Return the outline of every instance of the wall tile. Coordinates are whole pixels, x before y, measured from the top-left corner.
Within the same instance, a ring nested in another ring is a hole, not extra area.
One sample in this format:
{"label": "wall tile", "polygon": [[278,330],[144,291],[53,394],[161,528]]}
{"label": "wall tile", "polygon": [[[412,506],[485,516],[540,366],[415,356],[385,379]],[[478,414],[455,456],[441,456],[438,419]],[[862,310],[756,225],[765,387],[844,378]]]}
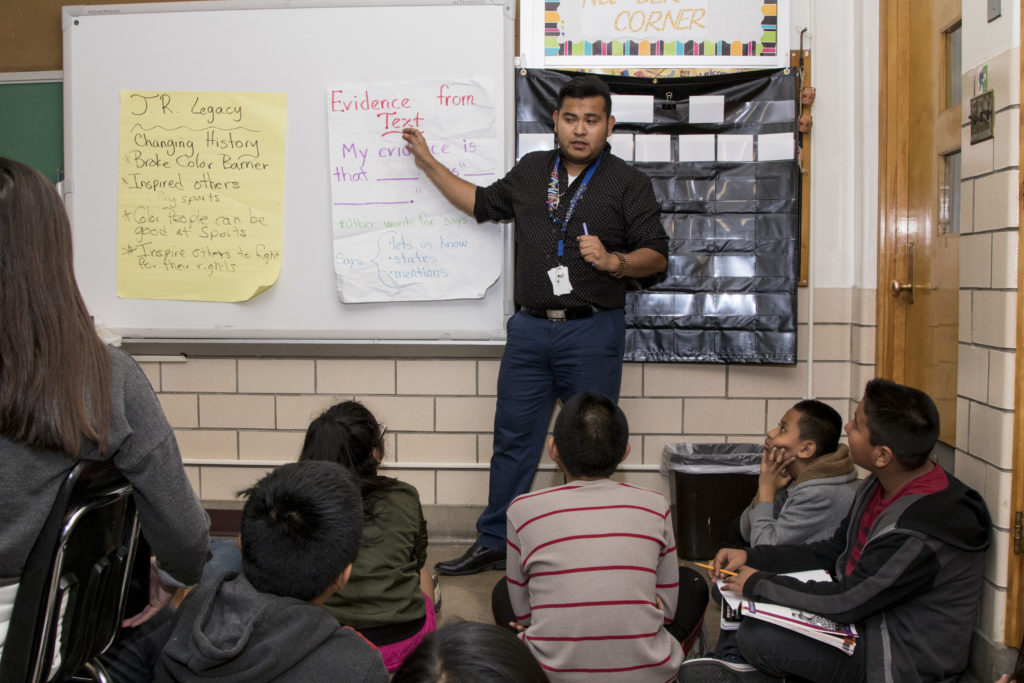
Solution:
{"label": "wall tile", "polygon": [[200,417],[200,426],[207,428],[238,428],[271,429],[275,428],[275,397],[267,395],[230,394],[199,395]]}
{"label": "wall tile", "polygon": [[157,362],[138,362],[139,365],[155,392],[161,391],[160,371],[161,367],[161,363]]}
{"label": "wall tile", "polygon": [[805,321],[809,319],[809,290],[805,287],[797,287],[797,302],[798,306],[797,313],[797,317],[799,321]]}
{"label": "wall tile", "polygon": [[670,478],[661,475],[659,472],[652,472],[644,471],[640,472],[627,470],[614,473],[611,479],[642,488],[658,492],[668,500],[670,500]]}
{"label": "wall tile", "polygon": [[162,365],[162,386],[164,391],[185,392],[233,392],[237,391],[236,360],[232,358],[189,358],[187,362],[166,363]]}
{"label": "wall tile", "polygon": [[973,305],[971,326],[974,343],[1010,349],[1016,347],[1016,292],[978,290],[973,293]]}
{"label": "wall tile", "polygon": [[[419,495],[421,505],[432,505],[437,504],[436,493],[435,470],[385,469],[383,473],[396,478],[415,487]],[[428,536],[430,531],[428,527]]]}
{"label": "wall tile", "polygon": [[834,360],[839,361],[848,361],[851,356],[851,326],[847,324],[821,324],[814,326],[814,361]]}
{"label": "wall tile", "polygon": [[961,185],[960,227],[961,234],[968,234],[974,231],[973,223],[974,213],[974,180],[962,180]]}
{"label": "wall tile", "polygon": [[374,360],[366,359],[346,360],[316,360],[317,393],[354,394],[395,394],[395,360]]}
{"label": "wall tile", "polygon": [[993,245],[991,271],[991,287],[998,289],[1016,289],[1018,272],[1018,230],[1007,231],[992,234]]}
{"label": "wall tile", "polygon": [[477,360],[478,376],[477,395],[496,396],[498,372],[499,374],[500,361],[492,360]]}
{"label": "wall tile", "polygon": [[972,345],[960,343],[958,347],[957,374],[957,394],[983,403],[987,401],[989,372],[989,354],[986,349]]}
{"label": "wall tile", "polygon": [[[550,467],[543,467],[536,472],[530,488],[531,491],[535,491],[558,486],[564,485],[565,481],[564,475],[559,469]],[[550,459],[545,464],[550,465]]]}
{"label": "wall tile", "polygon": [[473,463],[477,462],[477,439],[475,434],[427,433],[404,433],[399,435],[396,456],[397,462],[460,462]]}
{"label": "wall tile", "polygon": [[852,321],[852,288],[815,288],[814,293],[814,323],[848,323]]}
{"label": "wall tile", "polygon": [[377,420],[396,432],[417,431],[434,431],[434,401],[432,397],[373,396],[357,397],[375,416]]}
{"label": "wall tile", "polygon": [[175,436],[183,459],[238,459],[238,439],[237,432],[233,430],[175,430]]}
{"label": "wall tile", "polygon": [[990,582],[1001,588],[1006,588],[1008,583],[1007,570],[1010,546],[1012,542],[1009,531],[993,530],[992,543],[986,554],[985,578]]}
{"label": "wall tile", "polygon": [[[970,141],[970,133],[969,128],[961,128],[961,148],[962,152],[961,163],[961,178],[974,178],[993,171],[994,157],[994,143],[991,139],[972,145]],[[976,195],[983,196],[980,190],[976,185],[975,190]]]}
{"label": "wall tile", "polygon": [[477,434],[477,444],[478,462],[483,463],[489,463],[493,453],[493,433]]}
{"label": "wall tile", "polygon": [[[728,367],[728,397],[776,397],[799,398],[807,393],[807,363],[799,363],[793,366],[732,365]],[[815,363],[815,371],[819,367]]]}
{"label": "wall tile", "polygon": [[856,324],[865,325],[876,325],[877,311],[877,288],[856,288],[853,292],[853,300],[854,304],[852,322]]}
{"label": "wall tile", "polygon": [[241,430],[239,434],[239,455],[242,460],[269,460],[289,462],[298,460],[305,436],[304,430],[286,431],[282,430],[270,431],[255,431]]}
{"label": "wall tile", "polygon": [[681,435],[673,434],[668,435],[643,435],[643,444],[642,463],[648,465],[660,465],[662,461],[662,456],[665,445],[678,443],[686,441]]}
{"label": "wall tile", "polygon": [[999,468],[1008,470],[1012,468],[1012,443],[1013,413],[1003,412],[982,404],[971,403],[970,414],[968,449],[971,454]]}
{"label": "wall tile", "polygon": [[957,403],[956,422],[956,448],[961,451],[967,452],[968,448],[969,421],[971,401],[958,396],[956,403]]}
{"label": "wall tile", "polygon": [[987,464],[985,462],[964,452],[957,450],[954,456],[954,462],[955,476],[968,486],[977,491],[984,497]]}
{"label": "wall tile", "polygon": [[813,394],[819,398],[844,398],[849,396],[851,389],[851,368],[849,363],[825,362],[816,362],[813,369],[812,388]]}
{"label": "wall tile", "polygon": [[[312,420],[325,410],[335,403],[352,398],[351,396],[333,396],[319,394],[321,395],[282,395],[276,397],[277,429],[301,430],[305,432]],[[379,421],[380,416],[376,416]]]}
{"label": "wall tile", "polygon": [[854,325],[851,331],[852,343],[851,360],[861,364],[869,364],[873,365],[875,361],[875,344],[877,328],[872,326],[864,326]]}
{"label": "wall tile", "polygon": [[876,377],[876,367],[873,365],[862,365],[856,364],[851,366],[850,393],[850,397],[853,401],[855,406],[862,396],[867,382]]}
{"label": "wall tile", "polygon": [[992,233],[979,233],[977,234],[963,234],[959,239],[959,286],[963,288],[991,288],[992,253]]}
{"label": "wall tile", "polygon": [[644,366],[647,364],[630,362],[631,363],[624,363],[620,385],[620,397],[639,397],[644,395]]}
{"label": "wall tile", "polygon": [[681,399],[655,398],[646,398],[642,399],[626,399],[620,400],[619,404],[628,419],[631,433],[638,434],[677,434],[681,431],[682,423],[682,409],[683,403]]}
{"label": "wall tile", "polygon": [[195,428],[199,426],[198,415],[198,402],[196,394],[157,394],[158,399],[170,425],[175,428]]}
{"label": "wall tile", "polygon": [[397,393],[404,395],[476,395],[476,362],[472,360],[397,360]]}
{"label": "wall tile", "polygon": [[[998,111],[1012,105],[1020,103],[1019,54],[1019,48],[1011,48],[997,55],[987,62],[988,69],[989,87],[994,93],[995,110]],[[973,92],[973,88],[964,92]]]}
{"label": "wall tile", "polygon": [[987,403],[995,407],[1011,410],[1014,408],[1015,368],[1014,352],[1008,352],[993,350],[989,352],[989,390]]}
{"label": "wall tile", "polygon": [[1018,175],[1017,168],[978,178],[975,182],[974,232],[1002,229],[1018,225],[1018,209],[1017,192]]}
{"label": "wall tile", "polygon": [[197,498],[202,501],[201,492],[201,468],[197,466],[185,466],[185,470],[186,476]]}
{"label": "wall tile", "polygon": [[765,408],[765,400],[719,399],[686,399],[684,406],[684,429],[686,434],[714,433],[731,434],[740,434],[763,433],[766,427]]}
{"label": "wall tile", "polygon": [[471,471],[437,470],[436,475],[436,503],[443,505],[486,505],[488,494],[488,479],[489,473],[485,470]]}
{"label": "wall tile", "polygon": [[211,501],[223,501],[242,500],[238,493],[252,486],[274,468],[268,467],[214,466],[204,466],[201,470],[200,478],[201,484],[201,498],[204,502]]}
{"label": "wall tile", "polygon": [[728,365],[708,365],[664,363],[646,363],[643,368],[644,382],[644,395],[649,396],[667,396],[671,397],[702,396],[723,397],[725,393]]}
{"label": "wall tile", "polygon": [[973,338],[973,329],[972,325],[973,317],[973,292],[962,290],[959,292],[958,309],[958,341],[963,342],[971,343]]}
{"label": "wall tile", "polygon": [[1012,512],[1012,505],[1011,490],[1013,477],[1011,472],[999,470],[993,467],[986,467],[985,485],[981,492],[987,504],[995,526],[1005,529],[1012,528],[1011,516]]}
{"label": "wall tile", "polygon": [[476,432],[493,430],[496,403],[496,399],[491,397],[473,397],[465,398],[443,397],[436,397],[437,425],[437,431],[465,431]]}
{"label": "wall tile", "polygon": [[[1018,165],[1019,143],[1019,109],[1000,110],[997,106],[995,118],[994,137],[998,144],[994,144],[994,168],[999,169]],[[1020,67],[1015,67],[1014,74],[1018,72]],[[998,90],[995,97],[999,97]]]}
{"label": "wall tile", "polygon": [[282,359],[238,359],[238,391],[245,393],[315,393],[315,361],[311,359]]}

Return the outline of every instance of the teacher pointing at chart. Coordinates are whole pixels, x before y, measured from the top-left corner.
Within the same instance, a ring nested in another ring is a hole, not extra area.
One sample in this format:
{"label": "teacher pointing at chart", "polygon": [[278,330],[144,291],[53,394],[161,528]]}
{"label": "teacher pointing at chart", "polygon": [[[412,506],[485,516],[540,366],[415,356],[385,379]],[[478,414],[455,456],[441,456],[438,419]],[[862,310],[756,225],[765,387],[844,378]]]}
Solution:
{"label": "teacher pointing at chart", "polygon": [[453,205],[480,221],[516,221],[515,296],[518,312],[507,322],[507,340],[499,370],[488,505],[477,522],[479,538],[462,557],[435,565],[440,574],[461,575],[505,567],[506,529],[505,510],[513,498],[530,490],[556,400],[564,401],[581,391],[596,391],[618,400],[625,340],[624,311],[626,292],[624,277],[643,277],[666,268],[667,241],[650,178],[612,154],[607,141],[614,125],[609,88],[600,78],[587,75],[573,78],[562,87],[553,117],[558,149],[527,154],[502,179],[487,187],[479,187],[454,175],[433,157],[420,130],[406,127],[402,134],[418,166]]}

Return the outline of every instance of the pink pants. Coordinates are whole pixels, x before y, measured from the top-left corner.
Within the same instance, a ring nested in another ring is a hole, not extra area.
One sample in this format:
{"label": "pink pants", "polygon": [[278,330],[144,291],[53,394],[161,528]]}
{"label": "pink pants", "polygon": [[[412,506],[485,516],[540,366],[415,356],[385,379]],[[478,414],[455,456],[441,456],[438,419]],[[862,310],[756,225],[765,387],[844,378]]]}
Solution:
{"label": "pink pants", "polygon": [[419,644],[427,633],[435,631],[437,626],[436,615],[432,599],[424,592],[425,608],[426,613],[424,626],[417,633],[406,639],[390,644],[377,647],[383,657],[384,663],[388,672],[392,673],[398,669],[407,657]]}

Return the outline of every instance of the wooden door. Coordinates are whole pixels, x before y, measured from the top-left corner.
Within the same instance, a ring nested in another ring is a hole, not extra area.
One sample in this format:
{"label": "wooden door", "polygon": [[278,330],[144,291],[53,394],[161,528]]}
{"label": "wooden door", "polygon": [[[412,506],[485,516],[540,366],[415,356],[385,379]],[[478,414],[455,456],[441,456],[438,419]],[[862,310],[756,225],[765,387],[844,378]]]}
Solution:
{"label": "wooden door", "polygon": [[955,446],[957,365],[960,100],[959,26],[961,9],[959,0],[882,0],[880,4],[881,61],[880,106],[880,149],[877,374],[924,390],[935,399],[942,418],[941,441]]}

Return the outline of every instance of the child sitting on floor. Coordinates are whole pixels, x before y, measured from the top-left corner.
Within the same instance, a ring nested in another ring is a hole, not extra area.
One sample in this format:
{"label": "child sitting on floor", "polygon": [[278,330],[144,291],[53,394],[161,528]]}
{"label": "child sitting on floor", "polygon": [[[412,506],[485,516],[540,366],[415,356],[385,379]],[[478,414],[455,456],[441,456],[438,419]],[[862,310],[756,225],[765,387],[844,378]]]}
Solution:
{"label": "child sitting on floor", "polygon": [[355,631],[342,627],[320,606],[329,594],[341,589],[349,578],[360,539],[362,510],[358,487],[351,474],[334,463],[304,462],[285,465],[267,475],[248,491],[241,524],[243,574],[228,573],[198,587],[184,599],[170,626],[171,634],[155,670],[155,681],[244,681],[311,682],[358,681],[386,683],[388,677],[379,652]]}
{"label": "child sitting on floor", "polygon": [[513,625],[552,681],[662,682],[673,679],[685,653],[679,642],[690,639],[699,626],[708,600],[707,585],[694,571],[679,568],[669,505],[661,494],[608,479],[629,452],[628,425],[624,414],[611,400],[601,394],[585,393],[572,397],[561,409],[548,445],[550,456],[566,476],[567,484],[518,496],[507,509],[508,548],[507,577],[496,585],[492,602],[497,623]]}
{"label": "child sitting on floor", "polygon": [[810,542],[829,537],[847,513],[855,493],[857,476],[847,446],[838,443],[842,428],[842,418],[833,408],[817,400],[802,400],[788,410],[779,422],[766,436],[756,497],[740,516],[740,532],[747,545],[752,546]]}
{"label": "child sitting on floor", "polygon": [[366,407],[355,401],[345,401],[329,408],[311,423],[307,431],[299,461],[328,461],[340,464],[357,476],[363,499],[363,537],[350,580],[343,591],[336,592],[327,599],[325,607],[341,624],[355,628],[379,648],[388,671],[393,673],[426,634],[436,629],[436,616],[432,600],[433,580],[425,565],[428,536],[418,494],[414,487],[396,479],[379,475],[377,469],[384,456],[383,436],[386,430]]}

